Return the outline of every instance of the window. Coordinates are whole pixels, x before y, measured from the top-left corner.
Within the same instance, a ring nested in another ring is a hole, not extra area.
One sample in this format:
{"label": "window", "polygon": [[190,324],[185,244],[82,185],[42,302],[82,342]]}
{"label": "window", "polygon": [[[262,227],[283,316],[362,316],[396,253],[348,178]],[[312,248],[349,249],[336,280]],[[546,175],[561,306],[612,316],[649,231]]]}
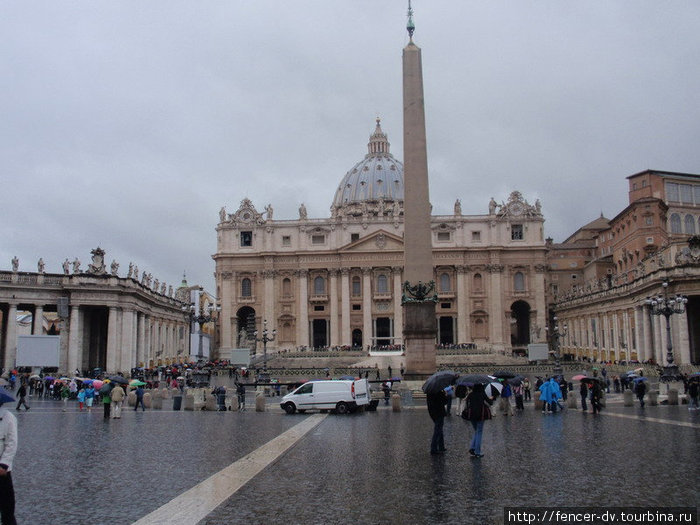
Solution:
{"label": "window", "polygon": [[359,240],[360,236],[360,234],[358,233],[351,233],[351,242],[354,242]]}
{"label": "window", "polygon": [[451,292],[451,279],[449,274],[447,273],[442,273],[440,276],[440,291],[443,292]]}
{"label": "window", "polygon": [[479,231],[472,231],[472,241],[475,242],[480,242],[481,240],[481,232]]}
{"label": "window", "polygon": [[523,225],[521,224],[515,224],[511,226],[511,239],[514,240],[523,240]]}
{"label": "window", "polygon": [[282,282],[282,292],[283,296],[291,296],[291,281],[289,278],[285,278]]}
{"label": "window", "polygon": [[646,239],[646,243],[650,245],[654,244],[654,238],[652,237],[647,237]]}
{"label": "window", "polygon": [[689,184],[680,184],[680,199],[683,204],[693,204],[693,187]]}
{"label": "window", "polygon": [[244,278],[241,282],[241,296],[244,297],[251,297],[252,295],[252,283],[250,279],[248,278]]}
{"label": "window", "polygon": [[474,291],[479,292],[481,292],[483,288],[483,280],[481,274],[477,273],[478,274],[475,274],[473,278],[473,282],[474,286],[473,287]]}
{"label": "window", "polygon": [[352,306],[352,310],[355,311],[360,311],[361,309],[361,305],[359,304],[353,304]]}
{"label": "window", "polygon": [[377,278],[377,291],[378,293],[383,294],[388,293],[388,283],[387,276],[383,274],[380,274]]}
{"label": "window", "polygon": [[314,311],[324,311],[325,309],[324,305],[315,305],[314,307]]}
{"label": "window", "polygon": [[351,284],[352,288],[351,292],[352,296],[360,297],[361,295],[361,280],[359,276],[356,276],[352,278],[352,280]]}
{"label": "window", "polygon": [[313,235],[312,236],[312,244],[316,245],[325,244],[325,235],[321,234],[315,234]]}
{"label": "window", "polygon": [[696,205],[700,205],[700,185],[695,185],[694,188],[694,200]]}
{"label": "window", "polygon": [[653,224],[653,217],[649,216],[645,218],[645,224],[649,226],[652,226]]}
{"label": "window", "polygon": [[682,233],[681,226],[681,222],[680,215],[675,213],[671,215],[670,220],[671,233]]}
{"label": "window", "polygon": [[524,274],[521,272],[516,272],[514,275],[514,290],[517,292],[526,290],[525,289],[525,283]]}
{"label": "window", "polygon": [[291,236],[287,235],[283,236],[282,237],[282,246],[291,246]]}
{"label": "window", "polygon": [[440,241],[450,241],[450,232],[438,232],[437,235],[437,240]]}
{"label": "window", "polygon": [[240,246],[243,247],[248,247],[252,246],[252,232],[250,231],[244,231],[240,232]]}
{"label": "window", "polygon": [[689,214],[687,215],[686,215],[684,220],[685,224],[685,232],[686,234],[690,234],[692,235],[696,233],[695,224],[695,217]]}
{"label": "window", "polygon": [[678,202],[679,200],[679,185],[676,183],[666,182],[666,193],[667,201]]}
{"label": "window", "polygon": [[441,303],[441,308],[444,309],[450,309],[451,307],[451,303],[447,302],[448,303]]}
{"label": "window", "polygon": [[313,383],[309,383],[304,385],[294,392],[294,395],[307,394],[311,394],[313,389]]}
{"label": "window", "polygon": [[572,280],[576,280],[577,279],[577,275],[575,274],[571,274],[571,278]]}
{"label": "window", "polygon": [[314,280],[314,294],[317,295],[323,295],[326,293],[325,290],[325,280],[322,276],[317,276]]}

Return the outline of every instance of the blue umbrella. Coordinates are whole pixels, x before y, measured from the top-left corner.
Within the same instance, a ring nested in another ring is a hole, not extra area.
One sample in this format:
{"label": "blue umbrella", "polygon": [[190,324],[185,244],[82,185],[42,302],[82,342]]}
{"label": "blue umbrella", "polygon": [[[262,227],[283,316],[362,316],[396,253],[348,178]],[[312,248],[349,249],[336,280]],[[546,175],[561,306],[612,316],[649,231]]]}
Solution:
{"label": "blue umbrella", "polygon": [[638,377],[633,379],[633,381],[636,383],[644,381],[647,381],[647,377]]}
{"label": "blue umbrella", "polygon": [[15,398],[11,395],[4,389],[0,389],[0,405],[7,402],[14,402]]}

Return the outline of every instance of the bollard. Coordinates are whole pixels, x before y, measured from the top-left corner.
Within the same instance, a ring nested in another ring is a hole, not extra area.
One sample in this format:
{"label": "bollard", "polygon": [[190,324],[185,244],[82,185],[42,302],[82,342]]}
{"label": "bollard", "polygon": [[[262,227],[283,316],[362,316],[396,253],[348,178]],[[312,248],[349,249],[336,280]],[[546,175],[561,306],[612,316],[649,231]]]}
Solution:
{"label": "bollard", "polygon": [[625,390],[623,394],[623,398],[624,404],[625,407],[629,407],[633,406],[633,394],[631,390]]}
{"label": "bollard", "polygon": [[658,404],[658,392],[654,391],[652,391],[648,393],[648,397],[649,403],[651,406],[657,406]]}
{"label": "bollard", "polygon": [[143,402],[145,407],[148,408],[152,408],[152,394],[149,392],[145,392],[143,398]]}
{"label": "bollard", "polygon": [[203,410],[212,411],[216,411],[217,409],[217,401],[216,396],[212,395],[207,395],[205,399],[204,406]]}
{"label": "bollard", "polygon": [[167,388],[163,388],[160,390],[161,394],[161,398],[164,399],[170,399],[171,397],[171,395],[170,390],[166,389]]}
{"label": "bollard", "polygon": [[194,395],[189,393],[185,396],[184,401],[184,410],[186,410],[193,411],[195,407],[195,402]]}
{"label": "bollard", "polygon": [[256,412],[263,412],[266,410],[266,406],[265,397],[263,392],[258,392],[257,394],[256,392],[255,404],[255,408]]}
{"label": "bollard", "polygon": [[668,394],[668,405],[678,405],[679,403],[679,393],[677,389],[669,389]]}
{"label": "bollard", "polygon": [[136,403],[136,396],[135,391],[130,391],[127,395],[127,406],[132,407],[134,407]]}
{"label": "bollard", "polygon": [[181,410],[182,402],[182,397],[181,395],[177,395],[173,397],[173,411],[177,411]]}
{"label": "bollard", "polygon": [[156,409],[162,409],[163,403],[163,399],[160,390],[155,390],[154,389],[153,394],[151,401],[151,408]]}
{"label": "bollard", "polygon": [[567,403],[567,407],[571,409],[576,409],[578,408],[577,397],[573,394],[568,396]]}
{"label": "bollard", "polygon": [[392,411],[395,412],[400,412],[401,410],[401,399],[398,393],[394,392],[391,396],[391,403]]}

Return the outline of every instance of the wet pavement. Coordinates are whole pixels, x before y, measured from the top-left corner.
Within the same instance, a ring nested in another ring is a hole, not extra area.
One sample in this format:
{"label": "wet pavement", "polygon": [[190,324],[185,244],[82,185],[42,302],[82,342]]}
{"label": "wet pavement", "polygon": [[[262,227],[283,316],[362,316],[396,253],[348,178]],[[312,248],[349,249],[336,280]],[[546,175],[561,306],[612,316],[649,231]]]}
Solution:
{"label": "wet pavement", "polygon": [[[432,457],[428,452],[432,426],[426,410],[420,407],[395,413],[381,406],[378,412],[328,417],[199,523],[212,525],[226,523],[357,523],[361,524],[462,523],[501,523],[505,506],[699,506],[697,483],[700,478],[700,411],[688,411],[686,406],[622,407],[621,397],[610,396],[607,409],[599,416],[571,409],[555,415],[541,415],[529,402],[524,412],[511,417],[499,416],[485,425],[481,460],[468,456],[471,425],[455,416],[445,419],[446,455]],[[128,524],[137,520],[308,418],[309,415],[284,415],[272,397],[269,412],[221,412],[154,410],[141,412],[125,409],[121,420],[103,420],[101,406],[80,414],[74,404],[67,412],[61,412],[61,402],[29,400],[32,410],[17,414],[20,442],[13,473],[16,491],[18,523],[53,523]]]}

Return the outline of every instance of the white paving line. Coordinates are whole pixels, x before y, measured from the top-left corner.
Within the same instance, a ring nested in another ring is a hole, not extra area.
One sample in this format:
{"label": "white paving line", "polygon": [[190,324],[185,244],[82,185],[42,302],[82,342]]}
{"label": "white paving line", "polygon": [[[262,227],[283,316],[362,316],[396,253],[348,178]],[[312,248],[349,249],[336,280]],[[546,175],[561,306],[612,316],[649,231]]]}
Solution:
{"label": "white paving line", "polygon": [[198,523],[259,473],[276,460],[323,420],[328,414],[317,414],[311,416],[239,460],[231,464],[137,521],[132,525],[144,525],[193,524]]}
{"label": "white paving line", "polygon": [[605,411],[600,413],[601,415],[617,417],[621,418],[634,419],[640,421],[647,421],[656,423],[667,424],[692,428],[700,428],[700,424],[656,418],[639,416],[640,415],[633,415],[614,413]]}

